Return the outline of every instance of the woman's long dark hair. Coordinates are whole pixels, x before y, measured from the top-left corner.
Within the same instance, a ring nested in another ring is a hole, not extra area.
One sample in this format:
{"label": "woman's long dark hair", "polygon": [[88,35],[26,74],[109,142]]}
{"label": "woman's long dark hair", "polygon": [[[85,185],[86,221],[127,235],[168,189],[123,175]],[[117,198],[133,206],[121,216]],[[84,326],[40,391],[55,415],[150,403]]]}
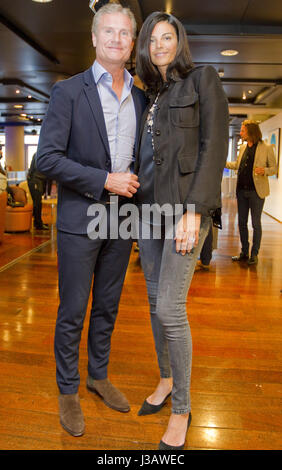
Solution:
{"label": "woman's long dark hair", "polygon": [[176,55],[174,59],[169,65],[167,69],[167,81],[178,80],[186,77],[188,73],[194,66],[192,60],[185,29],[180,21],[172,15],[162,12],[154,12],[148,16],[143,24],[139,34],[136,53],[136,70],[137,74],[149,92],[157,92],[163,84],[162,78],[156,66],[152,62],[150,56],[150,43],[152,32],[156,24],[163,21],[167,22],[173,26],[176,32],[178,40],[178,45]]}

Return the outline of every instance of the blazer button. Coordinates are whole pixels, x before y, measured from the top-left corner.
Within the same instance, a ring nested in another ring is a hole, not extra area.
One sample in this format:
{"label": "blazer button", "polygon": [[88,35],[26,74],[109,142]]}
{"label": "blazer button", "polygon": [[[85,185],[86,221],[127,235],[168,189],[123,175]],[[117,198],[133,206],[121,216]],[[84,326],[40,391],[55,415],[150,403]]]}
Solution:
{"label": "blazer button", "polygon": [[155,132],[155,135],[160,136],[161,134],[161,132],[158,128]]}
{"label": "blazer button", "polygon": [[163,160],[163,159],[157,157],[156,159],[155,157],[155,161],[156,165],[161,165]]}

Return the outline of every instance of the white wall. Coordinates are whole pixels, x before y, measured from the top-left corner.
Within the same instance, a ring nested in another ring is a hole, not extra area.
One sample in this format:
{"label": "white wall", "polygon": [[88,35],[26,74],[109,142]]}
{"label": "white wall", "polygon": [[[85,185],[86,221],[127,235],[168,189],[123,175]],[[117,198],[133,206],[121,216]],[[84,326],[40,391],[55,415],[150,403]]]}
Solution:
{"label": "white wall", "polygon": [[282,222],[282,112],[259,124],[263,135],[263,139],[267,139],[269,131],[280,128],[280,144],[279,148],[280,156],[280,161],[279,178],[269,177],[270,191],[270,195],[266,198],[264,208],[264,212],[265,212],[281,222]]}

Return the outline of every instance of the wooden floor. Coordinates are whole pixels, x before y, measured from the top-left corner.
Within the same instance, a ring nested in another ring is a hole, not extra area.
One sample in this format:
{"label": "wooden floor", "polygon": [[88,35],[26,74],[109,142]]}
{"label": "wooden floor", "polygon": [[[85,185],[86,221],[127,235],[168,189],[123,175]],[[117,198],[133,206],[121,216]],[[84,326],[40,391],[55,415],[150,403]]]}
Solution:
{"label": "wooden floor", "polygon": [[[0,450],[94,450],[155,450],[163,433],[170,413],[170,403],[154,416],[138,417],[137,412],[145,397],[149,395],[158,381],[158,374],[149,319],[146,291],[137,253],[133,250],[120,305],[120,310],[112,342],[110,378],[127,396],[131,404],[131,411],[125,415],[106,408],[98,397],[88,392],[85,387],[87,364],[87,334],[88,312],[81,342],[80,359],[81,386],[80,394],[86,425],[85,435],[74,439],[61,428],[58,417],[53,338],[58,302],[56,251],[55,241],[44,238],[41,247],[29,245],[25,257],[22,252],[17,262],[9,260],[8,268],[0,268],[0,364],[1,382],[0,405]],[[263,238],[258,267],[249,268],[245,265],[232,263],[230,256],[239,252],[239,244],[235,201],[227,200],[224,204],[224,229],[219,233],[218,248],[214,253],[211,272],[196,272],[190,289],[188,313],[193,338],[192,407],[193,418],[186,445],[186,450],[207,449],[281,449],[282,443],[282,307],[282,224],[263,214]]]}

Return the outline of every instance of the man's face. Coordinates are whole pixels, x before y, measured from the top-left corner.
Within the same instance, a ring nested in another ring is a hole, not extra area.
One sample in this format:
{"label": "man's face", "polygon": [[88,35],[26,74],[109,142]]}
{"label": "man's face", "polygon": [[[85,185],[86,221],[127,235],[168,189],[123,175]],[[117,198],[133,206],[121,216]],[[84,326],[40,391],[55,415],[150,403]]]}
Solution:
{"label": "man's face", "polygon": [[248,139],[248,135],[247,128],[243,125],[241,126],[240,135],[243,141]]}
{"label": "man's face", "polygon": [[130,19],[127,15],[120,13],[103,14],[99,22],[96,35],[92,33],[93,46],[96,47],[96,58],[100,64],[106,68],[115,65],[123,67],[129,58],[134,45],[133,38],[132,24]]}

